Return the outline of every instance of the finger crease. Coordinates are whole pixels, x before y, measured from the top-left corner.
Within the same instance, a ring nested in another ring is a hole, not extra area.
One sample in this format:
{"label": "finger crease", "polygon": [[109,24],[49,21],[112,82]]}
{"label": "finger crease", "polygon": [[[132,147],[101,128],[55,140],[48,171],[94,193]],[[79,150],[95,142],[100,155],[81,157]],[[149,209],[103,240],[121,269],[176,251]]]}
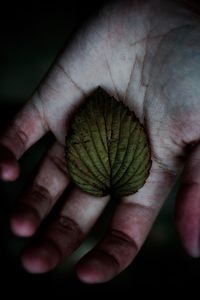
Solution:
{"label": "finger crease", "polygon": [[130,247],[135,248],[133,249],[137,252],[136,253],[138,252],[138,248],[137,244],[134,239],[133,239],[129,236],[121,231],[116,229],[114,229],[109,232],[111,236],[112,237],[116,239],[116,240],[121,242],[122,245],[128,245]]}
{"label": "finger crease", "polygon": [[40,204],[45,202],[45,204],[46,208],[48,203],[48,208],[52,206],[51,205],[53,201],[52,196],[51,196],[49,191],[44,187],[35,183],[24,195],[23,197],[24,201],[22,200],[25,203],[27,203],[28,198],[30,198],[34,199],[34,204]]}
{"label": "finger crease", "polygon": [[57,156],[49,155],[49,159],[53,162],[57,169],[63,174],[64,174],[65,178],[67,176],[67,172],[65,160],[58,157]]}
{"label": "finger crease", "polygon": [[4,135],[5,139],[7,136],[8,140],[10,140],[16,145],[15,149],[19,149],[17,154],[17,158],[23,154],[24,150],[25,148],[26,150],[27,140],[28,142],[28,137],[24,131],[16,124],[11,124],[12,128],[12,130],[7,132],[9,133]]}
{"label": "finger crease", "polygon": [[65,234],[70,232],[72,235],[72,236],[77,238],[78,236],[81,237],[82,237],[83,234],[78,224],[72,219],[66,216],[60,215],[57,220],[59,229],[60,232]]}
{"label": "finger crease", "polygon": [[103,249],[99,249],[99,253],[102,254],[111,260],[116,269],[116,274],[120,268],[120,265],[118,261],[115,257],[116,256],[114,256],[105,250]]}

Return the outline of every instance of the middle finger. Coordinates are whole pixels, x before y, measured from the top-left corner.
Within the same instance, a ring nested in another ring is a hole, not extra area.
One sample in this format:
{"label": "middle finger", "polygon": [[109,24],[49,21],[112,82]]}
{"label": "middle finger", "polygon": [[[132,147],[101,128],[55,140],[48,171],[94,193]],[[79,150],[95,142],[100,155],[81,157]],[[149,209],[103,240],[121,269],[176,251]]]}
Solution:
{"label": "middle finger", "polygon": [[43,161],[34,180],[32,184],[24,193],[19,200],[16,209],[13,214],[11,218],[11,226],[13,233],[19,236],[24,237],[28,237],[34,234],[40,224],[50,211],[69,183],[69,179],[66,172],[66,166],[64,154],[64,147],[59,144],[56,141],[55,144],[51,147]]}

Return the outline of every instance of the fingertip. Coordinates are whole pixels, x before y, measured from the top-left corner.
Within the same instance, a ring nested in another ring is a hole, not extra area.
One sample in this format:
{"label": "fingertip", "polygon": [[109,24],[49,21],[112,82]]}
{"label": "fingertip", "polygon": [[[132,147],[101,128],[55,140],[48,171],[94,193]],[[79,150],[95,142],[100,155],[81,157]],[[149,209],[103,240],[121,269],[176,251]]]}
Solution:
{"label": "fingertip", "polygon": [[77,266],[76,271],[76,273],[79,279],[83,282],[89,284],[93,284],[104,283],[112,279],[117,273],[117,271],[115,263],[110,258],[108,254],[104,253],[98,253],[100,254],[91,255],[88,259],[87,256],[82,259]]}
{"label": "fingertip", "polygon": [[40,273],[45,273],[49,271],[49,265],[44,253],[42,254],[36,250],[32,249],[28,250],[22,254],[21,259],[22,265],[27,272],[35,274]]}
{"label": "fingertip", "polygon": [[13,181],[17,179],[19,175],[20,171],[19,165],[17,160],[13,153],[6,147],[2,145],[0,145],[0,179],[7,181]]}
{"label": "fingertip", "polygon": [[97,274],[97,270],[90,264],[83,265],[78,266],[76,270],[77,277],[78,277],[81,282],[88,284],[95,284],[100,283],[103,281],[99,279],[102,277]]}
{"label": "fingertip", "polygon": [[60,260],[60,254],[58,251],[50,241],[44,240],[41,243],[25,250],[22,254],[21,257],[21,261],[23,266],[25,270],[31,273],[45,273],[49,271],[55,267],[58,263]]}
{"label": "fingertip", "polygon": [[200,256],[200,249],[199,236],[199,232],[197,232],[196,228],[188,228],[190,226],[184,226],[184,224],[180,224],[183,225],[179,227],[179,234],[181,239],[182,245],[186,253],[193,258],[199,258]]}
{"label": "fingertip", "polygon": [[17,162],[13,162],[11,165],[11,163],[7,164],[3,163],[5,164],[1,165],[0,170],[0,178],[5,181],[15,181],[18,177],[20,172],[18,163]]}
{"label": "fingertip", "polygon": [[30,237],[35,233],[37,226],[34,218],[33,217],[31,218],[24,217],[19,215],[14,215],[16,216],[11,217],[11,222],[10,220],[11,228],[12,232],[16,235],[20,237]]}
{"label": "fingertip", "polygon": [[185,248],[188,255],[195,259],[195,258],[199,258],[200,256],[200,254],[199,247],[189,247],[191,248],[188,247],[187,249]]}

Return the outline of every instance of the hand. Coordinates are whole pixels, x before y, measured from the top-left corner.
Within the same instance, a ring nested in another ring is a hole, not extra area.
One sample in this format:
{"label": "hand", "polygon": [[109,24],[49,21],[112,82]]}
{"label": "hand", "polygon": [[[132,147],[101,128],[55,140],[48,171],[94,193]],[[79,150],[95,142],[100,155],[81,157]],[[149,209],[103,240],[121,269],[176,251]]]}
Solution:
{"label": "hand", "polygon": [[[56,61],[44,80],[27,103],[0,138],[0,177],[7,181],[15,180],[19,175],[19,166],[17,161],[29,147],[50,130],[55,136],[55,143],[46,155],[32,184],[24,193],[19,201],[18,207],[11,219],[12,230],[17,236],[28,237],[33,236],[41,223],[53,208],[56,202],[70,183],[65,168],[64,149],[65,139],[71,115],[86,95],[99,85],[117,98],[121,99],[134,111],[146,128],[150,140],[152,152],[152,168],[146,184],[136,194],[123,198],[117,207],[104,239],[78,263],[77,274],[82,281],[90,283],[104,282],[114,277],[131,263],[141,247],[158,213],[176,178],[184,167],[182,182],[177,201],[176,222],[183,244],[188,253],[195,257],[200,256],[199,233],[199,220],[200,208],[199,204],[200,180],[200,73],[200,22],[197,7],[190,5],[183,1],[148,0],[150,1],[123,1],[108,5],[78,33]],[[77,248],[103,211],[110,197],[97,198],[82,192],[76,187],[68,195],[59,214],[36,243],[31,245],[22,253],[22,262],[26,270],[35,273],[45,272],[56,266],[64,257],[68,256]]]}

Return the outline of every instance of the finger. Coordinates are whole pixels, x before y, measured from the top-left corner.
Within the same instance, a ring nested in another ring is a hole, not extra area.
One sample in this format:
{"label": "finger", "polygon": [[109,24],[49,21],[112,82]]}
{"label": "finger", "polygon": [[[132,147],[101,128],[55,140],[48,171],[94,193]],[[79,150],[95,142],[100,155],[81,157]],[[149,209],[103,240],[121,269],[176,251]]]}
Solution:
{"label": "finger", "polygon": [[31,186],[21,197],[17,206],[16,210],[11,218],[11,226],[13,233],[19,236],[27,237],[33,235],[42,221],[52,208],[66,187],[69,183],[69,179],[66,172],[65,161],[64,147],[57,143],[55,143],[52,147],[47,154],[38,171],[38,173]]}
{"label": "finger", "polygon": [[3,133],[0,138],[0,178],[4,180],[14,180],[18,177],[19,173],[19,169],[17,161],[28,148],[32,145],[49,130],[43,114],[42,106],[40,102],[40,98],[36,92],[32,98],[16,116],[12,121],[7,128]]}
{"label": "finger", "polygon": [[176,209],[176,223],[179,234],[183,245],[185,249],[191,256],[196,257],[200,257],[200,225],[199,221],[200,215],[200,145],[197,145],[190,154],[186,162],[182,178],[181,186],[177,196]]}
{"label": "finger", "polygon": [[161,206],[169,191],[174,180],[174,175],[170,174],[159,168],[160,167],[153,162],[151,173],[144,187],[136,194],[122,199],[122,202],[117,209],[114,215],[108,230],[103,240],[90,252],[81,260],[77,267],[77,273],[79,278],[86,283],[100,283],[108,281],[125,269],[132,261],[141,247],[150,229]]}
{"label": "finger", "polygon": [[15,157],[12,152],[10,152],[8,148],[2,145],[0,145],[0,179],[4,180],[5,181],[12,181],[16,180],[19,175],[19,166],[17,161]]}
{"label": "finger", "polygon": [[70,194],[64,206],[61,211],[59,216],[43,234],[38,242],[27,249],[25,251],[22,255],[22,264],[27,271],[34,273],[41,273],[46,272],[55,267],[65,256],[69,256],[80,244],[85,236],[94,224],[106,205],[109,199],[108,196],[100,198],[81,192],[79,189],[75,188]]}

